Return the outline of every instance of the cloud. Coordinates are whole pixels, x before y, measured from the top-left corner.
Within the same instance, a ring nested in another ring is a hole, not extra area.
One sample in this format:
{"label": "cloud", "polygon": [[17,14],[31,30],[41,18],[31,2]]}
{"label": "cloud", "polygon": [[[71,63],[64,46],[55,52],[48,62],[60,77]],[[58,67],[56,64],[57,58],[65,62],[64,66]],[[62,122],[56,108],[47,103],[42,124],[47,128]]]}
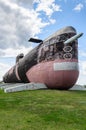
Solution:
{"label": "cloud", "polygon": [[79,51],[80,57],[82,57],[86,58],[86,52],[84,51],[79,50],[81,51]]}
{"label": "cloud", "polygon": [[32,36],[36,35],[41,32],[41,28],[45,27],[48,23],[43,23],[41,18],[39,18],[37,13],[32,9],[32,10],[27,9],[21,6],[17,5],[17,3],[13,3],[8,0],[8,1],[1,0],[0,3],[0,18],[1,16],[0,21],[0,48],[5,49],[8,47],[14,48],[18,48],[19,45],[28,46],[28,42],[27,41],[30,36]]}
{"label": "cloud", "polygon": [[26,5],[30,7],[32,7],[33,1],[34,0],[28,0],[30,1],[26,0],[16,0],[17,3],[22,5]]}
{"label": "cloud", "polygon": [[[10,65],[2,63],[0,63],[0,81],[2,80],[2,76],[12,67]],[[2,69],[3,67],[3,71]]]}
{"label": "cloud", "polygon": [[80,69],[81,67],[81,73],[86,76],[86,61],[82,61],[81,63],[80,61],[80,67],[81,65]]}
{"label": "cloud", "polygon": [[77,83],[77,84],[86,85],[86,60],[82,61],[79,61],[79,69],[80,67],[79,72],[79,77]]}
{"label": "cloud", "polygon": [[45,12],[46,15],[50,17],[53,13],[55,11],[62,11],[61,7],[60,6],[60,5],[55,4],[55,0],[46,0],[48,1],[44,0],[34,0],[35,4],[36,2],[37,4],[36,12],[40,12],[41,11]]}
{"label": "cloud", "polygon": [[28,48],[27,48],[23,46],[22,46],[19,48],[15,49],[11,48],[7,48],[4,50],[0,49],[0,56],[3,57],[16,57],[18,54],[23,53],[25,55],[30,51],[32,50],[32,46],[31,46]]}
{"label": "cloud", "polygon": [[81,11],[83,7],[84,7],[82,3],[79,3],[79,5],[78,3],[74,9],[76,11]]}
{"label": "cloud", "polygon": [[79,77],[77,83],[77,84],[86,85],[86,52],[81,50],[79,50],[79,72],[80,70]]}

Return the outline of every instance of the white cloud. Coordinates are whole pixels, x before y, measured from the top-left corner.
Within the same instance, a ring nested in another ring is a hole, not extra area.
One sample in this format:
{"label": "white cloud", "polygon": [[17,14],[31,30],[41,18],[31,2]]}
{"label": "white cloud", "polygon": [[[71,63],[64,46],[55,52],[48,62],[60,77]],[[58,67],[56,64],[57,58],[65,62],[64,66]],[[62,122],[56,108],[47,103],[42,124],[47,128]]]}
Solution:
{"label": "white cloud", "polygon": [[55,0],[46,0],[48,1],[44,0],[34,0],[34,2],[36,2],[38,4],[36,10],[38,12],[42,11],[45,12],[46,15],[50,17],[53,13],[55,11],[62,11],[61,7],[60,6],[60,5],[55,4]]}
{"label": "white cloud", "polygon": [[76,84],[82,85],[86,85],[86,76],[81,73],[81,72],[80,70],[79,77]]}
{"label": "white cloud", "polygon": [[16,3],[10,2],[10,0],[6,1],[5,0],[1,0],[0,3],[0,48],[4,49],[9,47],[14,48],[18,48],[18,46],[23,45],[23,46],[27,46],[29,45],[28,42],[27,43],[29,37],[32,36],[36,35],[40,33],[42,28],[43,28],[50,23],[45,22],[44,23],[40,17],[39,19],[39,14],[32,9],[32,10],[25,8],[24,7],[19,5]]}
{"label": "white cloud", "polygon": [[80,57],[82,57],[86,58],[86,52],[84,51],[79,50],[81,51],[79,51]]}
{"label": "white cloud", "polygon": [[79,69],[80,67],[79,71],[80,69],[79,77],[77,83],[82,85],[86,85],[86,61],[79,61]]}
{"label": "white cloud", "polygon": [[33,1],[34,0],[17,0],[15,1],[19,4],[23,4],[26,5],[30,7],[32,7]]}
{"label": "white cloud", "polygon": [[50,19],[50,23],[53,24],[57,21],[54,19]]}
{"label": "white cloud", "polygon": [[81,61],[83,62],[80,62],[81,69],[81,73],[86,76],[86,61]]}
{"label": "white cloud", "polygon": [[82,3],[79,3],[79,5],[78,3],[74,9],[76,11],[81,11],[83,7],[84,7]]}
{"label": "white cloud", "polygon": [[79,59],[82,59],[80,60],[79,61],[79,77],[77,83],[77,84],[86,85],[86,52],[81,50],[79,50]]}
{"label": "white cloud", "polygon": [[[2,63],[0,63],[0,81],[2,80],[2,76],[12,67],[10,65]],[[3,71],[2,69],[3,67]]]}
{"label": "white cloud", "polygon": [[30,51],[32,50],[32,46],[28,47],[30,48],[23,47],[25,46],[20,46],[20,48],[15,49],[11,48],[7,48],[4,50],[0,49],[1,54],[0,52],[2,58],[2,56],[5,57],[16,57],[18,54],[23,53],[25,55]]}

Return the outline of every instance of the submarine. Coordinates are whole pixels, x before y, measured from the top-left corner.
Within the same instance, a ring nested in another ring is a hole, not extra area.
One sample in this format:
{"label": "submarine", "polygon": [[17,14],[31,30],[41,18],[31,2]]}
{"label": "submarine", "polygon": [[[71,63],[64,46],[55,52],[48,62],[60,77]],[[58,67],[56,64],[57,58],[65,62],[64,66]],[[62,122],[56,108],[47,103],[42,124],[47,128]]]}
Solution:
{"label": "submarine", "polygon": [[48,88],[53,89],[66,90],[72,87],[76,82],[78,78],[79,74],[78,55],[78,38],[82,36],[84,34],[82,33],[77,34],[76,30],[75,28],[71,26],[67,26],[57,31],[44,40],[32,38],[29,39],[30,42],[34,42],[38,44],[38,45],[24,56],[23,53],[19,54],[16,58],[16,63],[3,77],[3,82],[8,83],[28,83],[32,82],[37,83],[41,83],[45,84]]}

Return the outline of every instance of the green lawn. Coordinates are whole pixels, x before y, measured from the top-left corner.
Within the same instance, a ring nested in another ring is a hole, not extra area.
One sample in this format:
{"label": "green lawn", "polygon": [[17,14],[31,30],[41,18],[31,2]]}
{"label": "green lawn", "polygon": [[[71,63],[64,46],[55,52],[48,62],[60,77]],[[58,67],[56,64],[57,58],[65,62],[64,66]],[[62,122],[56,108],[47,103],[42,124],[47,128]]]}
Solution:
{"label": "green lawn", "polygon": [[86,91],[67,91],[49,90],[40,90],[28,91],[13,93],[5,94],[1,89],[0,92],[0,130],[86,130]]}

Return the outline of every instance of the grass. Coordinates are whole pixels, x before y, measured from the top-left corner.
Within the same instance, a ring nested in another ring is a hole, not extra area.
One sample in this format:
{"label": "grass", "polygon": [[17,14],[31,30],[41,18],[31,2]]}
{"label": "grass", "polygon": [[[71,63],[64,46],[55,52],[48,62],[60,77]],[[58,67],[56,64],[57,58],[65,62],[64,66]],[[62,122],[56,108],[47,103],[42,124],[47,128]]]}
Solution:
{"label": "grass", "polygon": [[1,89],[0,92],[0,130],[86,130],[86,91],[67,91],[49,90],[40,90],[28,91],[13,93],[5,94]]}

